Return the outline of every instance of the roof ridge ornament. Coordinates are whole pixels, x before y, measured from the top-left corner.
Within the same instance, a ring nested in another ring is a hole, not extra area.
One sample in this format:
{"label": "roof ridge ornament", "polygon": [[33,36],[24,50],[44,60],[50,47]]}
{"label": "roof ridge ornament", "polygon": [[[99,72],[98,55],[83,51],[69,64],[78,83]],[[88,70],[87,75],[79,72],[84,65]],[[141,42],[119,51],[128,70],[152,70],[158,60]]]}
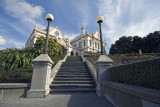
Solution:
{"label": "roof ridge ornament", "polygon": [[37,28],[37,23],[36,21],[35,28],[36,30]]}
{"label": "roof ridge ornament", "polygon": [[86,34],[88,34],[88,27],[86,30]]}

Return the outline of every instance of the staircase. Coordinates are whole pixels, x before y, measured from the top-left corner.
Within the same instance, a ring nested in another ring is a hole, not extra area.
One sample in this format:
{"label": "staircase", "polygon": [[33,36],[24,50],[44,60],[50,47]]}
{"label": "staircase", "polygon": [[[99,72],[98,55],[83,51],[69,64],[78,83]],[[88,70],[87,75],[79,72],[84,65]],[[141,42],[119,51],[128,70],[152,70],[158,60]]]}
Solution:
{"label": "staircase", "polygon": [[54,92],[52,93],[59,92],[86,92],[95,91],[96,84],[95,83],[87,67],[84,62],[81,61],[81,57],[77,56],[68,56],[68,57],[65,62],[61,65],[61,67],[58,72],[53,82],[50,87],[51,89],[51,93]]}

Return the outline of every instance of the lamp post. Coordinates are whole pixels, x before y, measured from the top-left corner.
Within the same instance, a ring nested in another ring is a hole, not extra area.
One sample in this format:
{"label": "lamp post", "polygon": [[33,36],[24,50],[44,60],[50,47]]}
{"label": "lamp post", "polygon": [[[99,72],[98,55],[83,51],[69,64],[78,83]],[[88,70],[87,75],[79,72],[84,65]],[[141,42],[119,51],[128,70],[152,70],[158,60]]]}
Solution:
{"label": "lamp post", "polygon": [[43,54],[47,54],[48,40],[49,30],[50,26],[50,22],[54,20],[54,18],[52,14],[47,14],[46,16],[47,22],[48,20],[47,32],[46,36],[45,45],[44,49]]}
{"label": "lamp post", "polygon": [[103,55],[103,46],[102,37],[101,24],[103,21],[103,17],[102,16],[98,16],[96,20],[99,25],[100,32],[100,36],[101,46],[101,55]]}
{"label": "lamp post", "polygon": [[52,78],[50,81],[51,73],[51,68],[53,64],[53,62],[50,58],[47,53],[48,39],[49,30],[50,22],[53,21],[54,18],[53,17],[51,14],[47,14],[46,18],[48,22],[46,38],[45,45],[44,49],[43,54],[40,55],[34,59],[33,60],[34,66],[33,70],[32,79],[31,83],[30,90],[27,91],[27,97],[34,98],[46,97],[49,94],[50,90],[50,83],[52,82]]}

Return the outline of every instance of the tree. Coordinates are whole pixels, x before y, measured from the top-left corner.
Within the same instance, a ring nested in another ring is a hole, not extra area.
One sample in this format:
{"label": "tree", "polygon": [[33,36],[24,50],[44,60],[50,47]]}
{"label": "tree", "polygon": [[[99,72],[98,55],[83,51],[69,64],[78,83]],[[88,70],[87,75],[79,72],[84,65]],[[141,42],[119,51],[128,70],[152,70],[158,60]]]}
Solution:
{"label": "tree", "polygon": [[144,46],[143,43],[143,39],[142,38],[138,36],[134,36],[133,39],[132,44],[133,42],[133,50],[135,53],[139,53],[140,48],[142,51]]}
{"label": "tree", "polygon": [[149,33],[146,37],[142,38],[144,39],[145,49],[144,51],[147,53],[156,53],[160,52],[160,32],[158,31],[153,32],[155,33]]}
{"label": "tree", "polygon": [[108,53],[113,54],[118,54],[133,53],[133,52],[135,53],[139,53],[139,49],[143,50],[142,51],[142,53],[159,53],[160,51],[160,31],[155,31],[154,33],[150,33],[145,37],[142,38],[138,36],[130,37],[132,36],[127,37],[125,36],[118,38],[120,39],[116,41],[115,44],[112,44],[110,50],[110,52]]}
{"label": "tree", "polygon": [[[47,47],[48,55],[51,57],[53,57],[57,55],[62,55],[63,54],[63,50],[62,47],[55,39],[49,38],[48,43],[48,49]],[[36,43],[34,44],[35,52],[39,55],[43,52],[44,48],[45,41],[45,37],[41,36],[41,37],[37,39]]]}
{"label": "tree", "polygon": [[120,39],[116,41],[114,45],[113,43],[110,49],[110,54],[120,54],[127,53],[131,53],[133,49],[132,41],[132,37],[130,36],[128,37],[124,36],[120,38],[118,38]]}

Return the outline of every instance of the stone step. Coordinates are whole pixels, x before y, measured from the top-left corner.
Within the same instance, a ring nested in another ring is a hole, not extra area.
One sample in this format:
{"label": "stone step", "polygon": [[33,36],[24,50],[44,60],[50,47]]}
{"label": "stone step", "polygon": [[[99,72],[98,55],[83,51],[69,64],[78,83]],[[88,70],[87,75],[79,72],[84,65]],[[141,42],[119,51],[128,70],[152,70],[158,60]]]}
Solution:
{"label": "stone step", "polygon": [[83,62],[79,61],[75,62],[77,61],[72,62],[74,61],[66,61],[62,63],[65,64],[72,64],[70,63],[78,64],[86,64]]}
{"label": "stone step", "polygon": [[79,57],[69,57],[66,59],[82,59]]}
{"label": "stone step", "polygon": [[54,92],[52,93],[59,92],[91,92],[95,91],[96,84],[95,83],[85,63],[83,62],[82,61],[80,57],[78,56],[71,56],[70,58],[70,56],[65,60],[67,61],[62,64],[60,69],[59,70],[50,87],[51,89],[51,93]]}
{"label": "stone step", "polygon": [[90,73],[88,72],[71,72],[67,71],[65,72],[66,71],[57,73],[57,75],[61,74],[60,75],[62,74],[71,75],[71,74],[76,75],[80,74],[81,75],[85,75]]}
{"label": "stone step", "polygon": [[77,60],[75,59],[80,60],[82,59],[77,57],[78,58],[69,58],[69,57],[65,60],[70,60],[74,59]]}
{"label": "stone step", "polygon": [[74,67],[70,68],[64,68],[62,67],[58,70],[73,70],[71,71],[76,70],[78,71],[83,70],[88,70],[87,66],[86,68],[72,68]]}
{"label": "stone step", "polygon": [[52,85],[53,84],[95,84],[95,82],[93,81],[53,81]]}
{"label": "stone step", "polygon": [[89,73],[78,73],[74,72],[76,73],[70,72],[65,72],[61,73],[59,72],[56,74],[60,76],[63,75],[92,75],[88,72]]}
{"label": "stone step", "polygon": [[86,75],[88,76],[84,75],[77,75],[79,76],[75,75],[61,75],[63,76],[56,75],[55,79],[56,77],[59,78],[57,77],[66,78],[91,78],[93,76],[89,75],[90,76]]}
{"label": "stone step", "polygon": [[79,74],[89,74],[89,72],[87,71],[77,71],[79,72],[73,71],[61,71],[57,73],[57,75],[60,74],[76,74],[74,75]]}
{"label": "stone step", "polygon": [[67,78],[57,77],[53,80],[56,81],[93,81],[93,79],[91,78]]}
{"label": "stone step", "polygon": [[88,71],[88,69],[84,68],[86,69],[82,68],[84,69],[61,69],[60,67],[59,71]]}
{"label": "stone step", "polygon": [[79,57],[69,57],[65,60],[76,59],[82,60],[81,59],[80,57]]}
{"label": "stone step", "polygon": [[59,69],[87,69],[87,67],[85,66],[68,66],[64,67],[64,66]]}
{"label": "stone step", "polygon": [[66,60],[67,63],[75,63],[76,64],[81,62],[83,61],[72,60],[68,61]]}
{"label": "stone step", "polygon": [[86,70],[87,71],[75,71],[77,70],[73,71],[67,71],[63,70],[65,71],[60,71],[57,73],[81,73],[79,74],[84,73],[90,73],[90,72]]}
{"label": "stone step", "polygon": [[95,92],[96,90],[96,88],[78,88],[76,89],[51,89],[51,94],[57,92],[55,93],[60,92],[60,93],[63,92]]}
{"label": "stone step", "polygon": [[80,74],[89,74],[91,73],[87,70],[78,70],[80,71],[74,70],[66,70],[68,71],[64,70],[59,71],[57,72],[61,74],[66,73],[67,75],[67,73],[71,74],[69,73]]}
{"label": "stone step", "polygon": [[65,64],[63,65],[62,63],[61,67],[68,67],[69,66],[70,67],[75,66],[79,67],[80,66],[87,66],[84,64]]}
{"label": "stone step", "polygon": [[71,89],[84,88],[94,88],[97,86],[94,84],[51,84],[50,88],[55,89]]}
{"label": "stone step", "polygon": [[64,68],[62,67],[58,70],[73,70],[71,71],[75,70],[79,71],[84,70],[88,70],[88,68]]}
{"label": "stone step", "polygon": [[64,65],[61,65],[61,67],[86,67],[85,63],[84,65],[77,65],[73,64],[67,65],[68,64]]}
{"label": "stone step", "polygon": [[87,66],[84,64],[65,64],[63,65],[62,63],[61,67],[68,67],[69,66],[70,67],[75,66],[79,67],[83,66]]}
{"label": "stone step", "polygon": [[67,72],[58,72],[57,75],[92,75],[88,72],[69,72],[65,71]]}
{"label": "stone step", "polygon": [[83,63],[72,63],[66,62],[68,63],[64,63],[60,66],[85,66],[87,64]]}

